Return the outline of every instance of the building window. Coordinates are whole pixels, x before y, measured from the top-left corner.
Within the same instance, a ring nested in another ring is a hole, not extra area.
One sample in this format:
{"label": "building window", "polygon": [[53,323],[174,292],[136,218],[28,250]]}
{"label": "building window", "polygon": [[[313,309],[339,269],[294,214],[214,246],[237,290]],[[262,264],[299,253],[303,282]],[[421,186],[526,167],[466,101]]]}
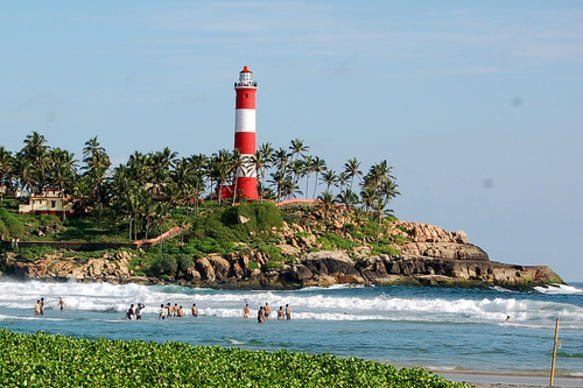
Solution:
{"label": "building window", "polygon": [[55,208],[56,206],[56,202],[57,201],[53,200],[51,202],[51,208]]}

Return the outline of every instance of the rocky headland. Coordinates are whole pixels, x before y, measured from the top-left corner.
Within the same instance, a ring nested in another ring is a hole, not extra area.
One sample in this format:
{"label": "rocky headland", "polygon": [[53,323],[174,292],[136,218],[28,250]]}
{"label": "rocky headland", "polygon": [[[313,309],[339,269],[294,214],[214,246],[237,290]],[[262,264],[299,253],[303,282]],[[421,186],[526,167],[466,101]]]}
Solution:
{"label": "rocky headland", "polygon": [[397,252],[374,254],[370,246],[365,244],[345,250],[326,250],[318,239],[316,229],[309,224],[284,224],[279,233],[279,241],[273,245],[283,254],[292,259],[278,266],[269,265],[269,258],[256,249],[244,253],[214,254],[193,258],[191,264],[173,276],[147,276],[139,273],[139,266],[134,263],[140,251],[122,250],[107,252],[101,256],[85,259],[79,258],[75,251],[57,251],[43,256],[33,261],[18,260],[15,252],[5,252],[0,257],[0,267],[4,274],[22,279],[93,281],[120,283],[134,282],[143,284],[174,283],[196,287],[266,289],[292,289],[310,286],[328,286],[336,284],[360,284],[367,285],[398,284],[475,287],[496,285],[513,288],[526,288],[548,283],[562,283],[561,278],[547,266],[528,266],[507,264],[490,260],[487,253],[479,247],[470,243],[464,231],[449,232],[437,226],[413,222],[395,221],[390,232],[399,238],[400,244]]}

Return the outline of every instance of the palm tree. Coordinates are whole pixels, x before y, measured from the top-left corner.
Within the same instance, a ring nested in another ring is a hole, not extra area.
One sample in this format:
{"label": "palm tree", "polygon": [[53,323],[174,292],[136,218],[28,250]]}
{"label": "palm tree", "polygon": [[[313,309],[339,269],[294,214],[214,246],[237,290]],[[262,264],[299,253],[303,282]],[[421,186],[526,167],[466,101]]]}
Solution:
{"label": "palm tree", "polygon": [[85,142],[83,150],[83,162],[85,165],[81,168],[84,171],[83,176],[88,182],[88,187],[90,191],[90,200],[93,205],[103,201],[103,197],[102,193],[104,180],[105,180],[107,171],[111,165],[111,161],[104,148],[100,144],[97,137],[94,137]]}
{"label": "palm tree", "polygon": [[377,228],[377,245],[379,241],[381,221],[384,213],[389,211],[385,209],[393,199],[400,194],[397,190],[398,186],[395,182],[395,178],[391,175],[392,167],[388,165],[388,161],[384,160],[376,164],[372,165],[363,181],[363,190],[361,195],[366,206],[374,210],[378,221]]}
{"label": "palm tree", "polygon": [[299,179],[305,175],[305,164],[302,160],[296,159],[297,160],[293,160],[289,166],[289,171],[292,175],[292,179],[295,185],[299,184],[298,183]]}
{"label": "palm tree", "polygon": [[354,207],[359,201],[358,195],[350,189],[347,189],[343,190],[338,194],[336,198],[338,202],[342,203],[347,209],[350,209]]}
{"label": "palm tree", "polygon": [[306,200],[308,198],[309,188],[309,178],[311,174],[314,170],[314,164],[315,160],[314,159],[311,155],[308,155],[304,157],[304,175],[306,179],[306,185],[305,196]]}
{"label": "palm tree", "polygon": [[316,196],[316,191],[318,187],[319,183],[318,176],[319,174],[324,172],[327,170],[326,163],[325,161],[317,156],[314,159],[312,167],[312,171],[315,172],[315,181],[313,197],[314,199]]}
{"label": "palm tree", "polygon": [[231,168],[233,172],[233,192],[232,203],[233,207],[237,202],[238,190],[238,176],[246,176],[245,171],[248,167],[246,158],[244,157],[238,149],[235,149],[231,157]]}
{"label": "palm tree", "polygon": [[344,172],[341,172],[338,176],[338,186],[341,192],[343,190],[347,184],[349,179],[348,175]]}
{"label": "palm tree", "polygon": [[[7,150],[2,146],[0,146],[0,186],[4,186],[7,190],[10,186],[10,182],[13,170],[13,166],[14,160],[11,152]],[[2,198],[4,191],[0,191],[0,199]]]}
{"label": "palm tree", "polygon": [[218,152],[219,153],[214,155],[212,165],[212,172],[213,176],[217,183],[218,200],[220,206],[222,202],[223,193],[223,189],[225,184],[231,175],[232,171],[231,153],[227,150],[223,149]]}
{"label": "palm tree", "polygon": [[302,139],[298,139],[297,138],[292,140],[290,145],[289,148],[291,152],[291,157],[297,157],[295,158],[303,157],[305,152],[309,151],[309,146],[305,146]]}
{"label": "palm tree", "polygon": [[198,213],[198,207],[201,195],[205,192],[205,185],[204,180],[207,175],[207,168],[209,158],[203,154],[197,154],[193,155],[187,159],[188,164],[190,165],[193,190],[193,194],[195,203],[195,215],[199,214]]}
{"label": "palm tree", "polygon": [[[262,187],[264,185],[264,181],[267,168],[269,164],[269,159],[266,158],[264,153],[259,150],[252,156],[252,162],[254,165],[256,171],[259,176],[259,183]],[[260,200],[262,199],[261,190],[259,190],[259,196]]]}
{"label": "palm tree", "polygon": [[27,160],[30,164],[32,170],[30,172],[30,183],[29,188],[33,193],[42,191],[43,186],[45,185],[46,165],[46,158],[49,148],[45,137],[34,130],[33,132],[24,139],[24,146],[19,153],[18,157]]}
{"label": "palm tree", "polygon": [[[58,187],[64,198],[66,194],[72,192],[74,188],[74,183],[77,179],[77,161],[74,157],[74,154],[59,148],[54,148],[49,151],[48,160],[48,165],[49,167],[47,171],[49,182]],[[65,220],[66,213],[62,211],[63,221]]]}
{"label": "palm tree", "polygon": [[328,171],[324,171],[321,177],[321,181],[326,184],[326,191],[330,192],[330,187],[332,186],[337,187],[339,179],[338,176],[335,171],[331,170],[326,170]]}
{"label": "palm tree", "polygon": [[271,179],[268,181],[275,186],[276,194],[276,201],[278,202],[281,200],[285,182],[286,180],[286,175],[284,171],[280,169],[279,169],[272,173],[271,174]]}
{"label": "palm tree", "polygon": [[328,221],[328,216],[330,211],[336,202],[336,200],[334,196],[327,190],[326,189],[318,198],[319,202],[318,206],[322,211],[323,218],[327,221]]}
{"label": "palm tree", "polygon": [[284,148],[279,148],[278,150],[274,151],[273,156],[273,162],[278,170],[286,170],[288,162],[290,156]]}
{"label": "palm tree", "polygon": [[352,191],[353,187],[353,182],[355,177],[359,177],[362,176],[362,172],[359,168],[361,163],[355,158],[350,158],[344,165],[344,172],[350,179],[350,188]]}

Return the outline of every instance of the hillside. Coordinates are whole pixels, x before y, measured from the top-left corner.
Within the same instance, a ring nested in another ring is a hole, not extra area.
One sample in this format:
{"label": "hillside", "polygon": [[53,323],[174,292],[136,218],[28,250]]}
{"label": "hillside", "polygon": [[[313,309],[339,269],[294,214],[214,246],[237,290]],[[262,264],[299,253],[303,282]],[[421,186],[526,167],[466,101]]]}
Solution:
{"label": "hillside", "polygon": [[164,228],[180,226],[185,232],[148,249],[132,249],[129,241],[117,234],[115,225],[103,226],[93,217],[62,222],[49,216],[23,216],[15,214],[8,209],[0,209],[0,221],[9,218],[12,226],[17,225],[23,239],[35,239],[39,241],[78,241],[84,233],[107,249],[107,241],[128,243],[128,248],[76,251],[44,246],[14,249],[4,243],[0,264],[7,275],[38,279],[75,279],[81,281],[137,282],[146,283],[168,282],[198,286],[230,288],[294,288],[342,283],[365,284],[415,284],[469,286],[498,285],[510,287],[529,287],[541,284],[563,282],[549,267],[512,265],[491,261],[485,251],[470,243],[464,232],[449,232],[436,226],[399,220],[390,216],[377,220],[372,214],[359,209],[324,203],[290,205],[279,208],[270,202],[243,203],[237,206],[221,206],[211,202],[201,206],[196,216],[189,212],[177,212],[165,221]]}

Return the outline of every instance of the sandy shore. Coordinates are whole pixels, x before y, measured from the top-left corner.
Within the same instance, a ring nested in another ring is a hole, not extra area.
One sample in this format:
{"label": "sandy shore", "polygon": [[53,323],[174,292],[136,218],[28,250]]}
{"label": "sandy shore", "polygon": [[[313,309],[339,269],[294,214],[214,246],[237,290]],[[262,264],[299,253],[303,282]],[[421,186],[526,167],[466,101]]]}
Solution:
{"label": "sandy shore", "polygon": [[[487,372],[461,372],[439,371],[434,372],[452,381],[464,381],[472,384],[478,387],[547,387],[549,382],[549,376],[523,374],[517,373],[510,374]],[[555,377],[555,387],[583,387],[583,376],[581,377]]]}

